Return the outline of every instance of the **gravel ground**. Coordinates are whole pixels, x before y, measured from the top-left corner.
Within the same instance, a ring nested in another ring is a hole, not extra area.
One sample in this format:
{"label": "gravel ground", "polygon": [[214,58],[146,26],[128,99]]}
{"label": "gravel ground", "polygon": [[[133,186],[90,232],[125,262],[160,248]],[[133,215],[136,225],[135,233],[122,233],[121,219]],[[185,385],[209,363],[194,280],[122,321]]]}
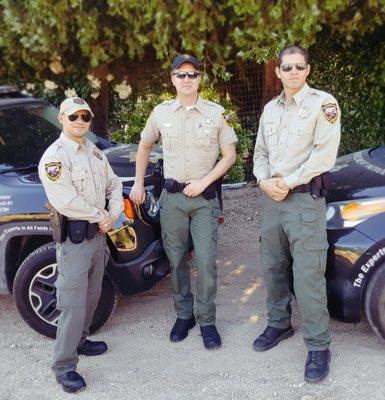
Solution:
{"label": "gravel ground", "polygon": [[[252,350],[252,342],[265,327],[265,292],[258,252],[261,196],[254,187],[225,191],[225,223],[221,226],[218,262],[217,326],[222,336],[224,346],[216,351],[204,350],[198,327],[193,329],[185,341],[175,344],[168,341],[169,332],[174,320],[168,277],[149,292],[122,299],[112,319],[92,338],[108,341],[110,351],[99,357],[81,358],[78,370],[87,380],[87,389],[75,395],[64,394],[49,370],[54,342],[34,332],[20,319],[10,296],[0,296],[0,400],[37,399],[41,400],[72,399],[112,400],[117,399],[143,400],[242,399],[354,400],[363,399],[378,400],[385,399],[385,346],[372,332],[366,320],[356,325],[332,321],[332,354],[331,371],[325,383],[314,385],[304,384],[303,373],[306,351],[301,338],[301,326],[296,305],[293,305],[293,325],[297,334],[268,352],[258,354]],[[197,274],[192,270],[193,281]]]}

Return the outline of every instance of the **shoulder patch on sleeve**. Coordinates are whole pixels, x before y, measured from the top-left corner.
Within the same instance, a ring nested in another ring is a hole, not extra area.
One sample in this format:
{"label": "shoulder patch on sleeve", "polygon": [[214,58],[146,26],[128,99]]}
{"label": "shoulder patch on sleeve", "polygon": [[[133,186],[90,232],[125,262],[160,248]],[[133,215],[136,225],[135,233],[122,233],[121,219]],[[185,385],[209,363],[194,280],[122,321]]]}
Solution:
{"label": "shoulder patch on sleeve", "polygon": [[334,123],[337,121],[338,117],[338,107],[336,103],[332,101],[331,101],[322,105],[322,113],[325,118],[328,122],[333,124]]}
{"label": "shoulder patch on sleeve", "polygon": [[237,122],[237,117],[234,111],[228,111],[226,110],[222,112],[224,123],[228,125],[234,129]]}
{"label": "shoulder patch on sleeve", "polygon": [[49,180],[53,181],[57,181],[60,177],[62,173],[62,165],[61,161],[53,161],[44,164],[45,172],[46,175]]}

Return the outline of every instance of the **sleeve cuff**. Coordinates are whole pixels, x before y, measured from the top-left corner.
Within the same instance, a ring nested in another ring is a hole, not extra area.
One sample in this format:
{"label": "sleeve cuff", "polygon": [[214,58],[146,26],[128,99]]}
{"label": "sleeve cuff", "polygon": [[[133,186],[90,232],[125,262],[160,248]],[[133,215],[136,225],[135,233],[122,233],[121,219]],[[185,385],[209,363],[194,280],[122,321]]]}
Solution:
{"label": "sleeve cuff", "polygon": [[286,184],[289,188],[290,189],[292,189],[300,184],[298,181],[297,177],[293,174],[290,175],[284,178],[283,179]]}
{"label": "sleeve cuff", "polygon": [[97,223],[101,221],[102,220],[102,216],[98,209],[96,207],[95,209],[95,215],[92,217],[88,218],[88,221],[91,223]]}

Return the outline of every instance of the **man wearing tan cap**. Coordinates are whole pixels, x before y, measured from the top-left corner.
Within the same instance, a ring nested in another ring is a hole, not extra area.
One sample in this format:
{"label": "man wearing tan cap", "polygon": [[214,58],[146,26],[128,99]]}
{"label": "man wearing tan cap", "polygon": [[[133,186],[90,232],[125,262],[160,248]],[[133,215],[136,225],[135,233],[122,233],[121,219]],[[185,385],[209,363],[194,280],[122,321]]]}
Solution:
{"label": "man wearing tan cap", "polygon": [[[63,235],[57,244],[57,261],[58,277],[55,285],[57,289],[57,307],[61,312],[58,323],[54,360],[52,367],[58,381],[66,392],[75,392],[82,389],[86,386],[84,379],[75,371],[80,355],[95,356],[103,353],[108,349],[105,342],[93,342],[86,339],[101,292],[104,269],[109,257],[109,250],[106,243],[105,233],[112,228],[123,208],[122,191],[122,184],[114,173],[105,155],[92,142],[85,138],[90,126],[93,114],[88,104],[80,98],[74,97],[65,99],[61,104],[58,119],[64,128],[60,136],[46,151],[39,162],[39,175],[50,203],[58,212],[67,218]],[[108,210],[104,209],[108,198]]]}

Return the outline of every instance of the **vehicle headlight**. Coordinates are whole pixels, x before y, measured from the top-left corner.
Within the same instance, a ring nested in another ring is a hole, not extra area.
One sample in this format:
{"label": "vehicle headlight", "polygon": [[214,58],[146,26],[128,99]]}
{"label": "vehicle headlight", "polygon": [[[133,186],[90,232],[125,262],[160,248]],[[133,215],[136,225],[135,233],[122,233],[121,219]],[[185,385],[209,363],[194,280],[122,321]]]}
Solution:
{"label": "vehicle headlight", "polygon": [[331,203],[327,204],[326,211],[327,229],[333,229],[350,228],[378,214],[385,212],[385,198],[373,198],[369,199],[352,200],[348,201]]}

